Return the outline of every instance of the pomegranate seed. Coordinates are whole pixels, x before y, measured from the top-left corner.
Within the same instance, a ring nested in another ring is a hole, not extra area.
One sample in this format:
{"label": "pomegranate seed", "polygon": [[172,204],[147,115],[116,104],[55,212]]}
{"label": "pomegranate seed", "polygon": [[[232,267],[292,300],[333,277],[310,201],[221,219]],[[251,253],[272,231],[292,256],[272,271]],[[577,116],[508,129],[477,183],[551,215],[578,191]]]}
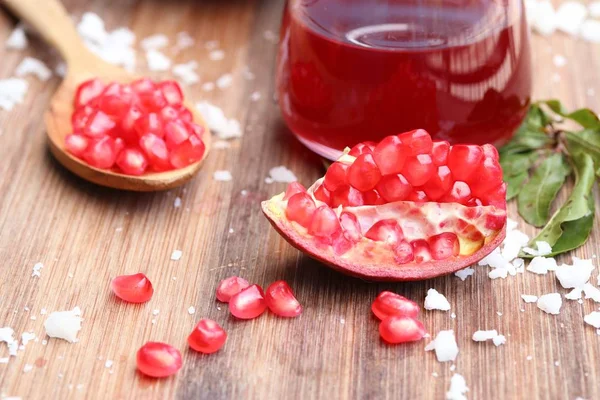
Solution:
{"label": "pomegranate seed", "polygon": [[358,206],[363,206],[364,202],[363,194],[358,190],[348,185],[347,186],[341,187],[332,194],[332,200],[331,202],[332,206],[336,207],[340,205],[345,206],[343,207],[349,206],[353,207]]}
{"label": "pomegranate seed", "polygon": [[448,157],[448,165],[452,172],[454,179],[461,181],[469,181],[469,178],[476,172],[477,168],[483,159],[483,152],[482,148],[476,145],[462,145],[454,145],[450,150]]}
{"label": "pomegranate seed", "polygon": [[332,242],[332,246],[334,253],[339,256],[344,254],[353,248],[354,243],[346,237],[344,233],[337,233],[333,238]]}
{"label": "pomegranate seed", "polygon": [[480,198],[484,205],[488,205],[493,206],[500,209],[506,209],[506,183],[503,183],[498,186],[490,190],[486,193],[482,194]]}
{"label": "pomegranate seed", "polygon": [[428,202],[429,200],[425,192],[418,190],[417,190],[410,193],[407,199],[407,201],[415,202],[419,203]]}
{"label": "pomegranate seed", "polygon": [[282,317],[297,317],[302,313],[303,309],[301,305],[294,295],[289,285],[285,281],[281,280],[273,283],[268,287],[265,293],[265,298],[268,308],[275,314]]}
{"label": "pomegranate seed", "polygon": [[163,94],[166,101],[169,105],[178,105],[182,104],[183,100],[183,93],[178,83],[174,81],[164,81],[159,84],[159,87]]}
{"label": "pomegranate seed", "polygon": [[466,204],[469,207],[473,207],[482,206],[483,204],[481,200],[477,198],[472,198],[468,200]]}
{"label": "pomegranate seed", "polygon": [[436,172],[422,187],[422,189],[432,201],[436,201],[439,199],[451,189],[453,183],[452,179],[452,175],[450,169],[446,166],[439,166]]}
{"label": "pomegranate seed", "polygon": [[252,319],[258,317],[266,310],[267,306],[262,288],[257,285],[252,285],[232,297],[229,302],[230,313],[237,318],[242,319]]}
{"label": "pomegranate seed", "polygon": [[126,302],[135,303],[143,303],[150,300],[154,292],[153,287],[149,279],[142,273],[139,273],[131,275],[123,275],[115,277],[111,282],[111,288],[115,295]]}
{"label": "pomegranate seed", "polygon": [[146,93],[140,93],[138,96],[139,101],[143,109],[153,112],[160,112],[160,110],[168,104],[163,94],[160,90],[156,90]]}
{"label": "pomegranate seed", "polygon": [[129,144],[137,144],[139,140],[139,137],[135,128],[136,121],[142,117],[142,111],[136,106],[131,106],[123,117],[120,124],[120,131],[121,135],[125,141]]}
{"label": "pomegranate seed", "polygon": [[333,210],[329,207],[326,204],[317,208],[313,216],[310,226],[309,230],[309,234],[319,237],[329,237],[334,234],[340,230],[340,224],[338,220],[337,216]]}
{"label": "pomegranate seed", "polygon": [[139,95],[147,93],[150,93],[157,89],[154,83],[151,79],[147,78],[143,78],[132,82],[130,86],[133,91],[134,92]]}
{"label": "pomegranate seed", "polygon": [[93,113],[94,109],[89,106],[84,106],[74,111],[71,118],[72,123],[74,132],[78,133],[82,131],[85,127],[89,119],[89,116]]}
{"label": "pomegranate seed", "polygon": [[83,130],[83,134],[91,138],[99,138],[108,135],[112,129],[117,125],[108,115],[101,111],[97,110],[91,114]]}
{"label": "pomegranate seed", "polygon": [[380,335],[385,342],[392,344],[398,344],[408,342],[418,341],[422,339],[426,332],[426,331],[422,323],[414,318],[407,316],[394,316],[387,318],[380,323],[379,329]]}
{"label": "pomegranate seed", "polygon": [[210,354],[216,352],[222,348],[227,338],[227,335],[223,328],[215,321],[208,319],[201,319],[188,337],[188,345],[194,350],[201,353]]}
{"label": "pomegranate seed", "polygon": [[373,189],[377,184],[381,178],[381,174],[374,160],[373,155],[369,154],[361,154],[349,168],[347,174],[348,182],[352,186],[360,191],[367,191]]}
{"label": "pomegranate seed", "polygon": [[471,191],[469,186],[465,182],[455,181],[450,191],[444,196],[440,199],[444,202],[451,203],[451,202],[458,203],[465,205],[469,201],[471,197]]}
{"label": "pomegranate seed", "polygon": [[351,213],[347,212],[342,212],[340,216],[340,224],[343,230],[344,234],[346,238],[355,242],[359,241],[362,237],[362,233],[360,225],[355,215]]}
{"label": "pomegranate seed", "polygon": [[91,79],[81,84],[78,88],[75,95],[75,100],[74,104],[75,110],[87,104],[92,100],[99,96],[104,90],[104,85],[101,80],[97,79]]}
{"label": "pomegranate seed", "polygon": [[375,148],[373,152],[373,156],[376,163],[380,170],[382,175],[398,174],[402,171],[407,155],[411,153],[411,150],[400,140],[398,136],[388,136],[381,141]]}
{"label": "pomegranate seed", "polygon": [[170,162],[173,167],[178,168],[183,168],[196,162],[202,160],[205,150],[205,146],[203,141],[195,135],[189,137],[187,141],[185,141],[173,149],[172,150],[170,156]]}
{"label": "pomegranate seed", "polygon": [[125,174],[132,175],[140,175],[144,173],[148,165],[147,159],[144,155],[139,149],[133,148],[127,148],[120,152],[116,160],[116,163],[119,167]]}
{"label": "pomegranate seed", "polygon": [[405,264],[410,262],[414,260],[414,254],[413,249],[411,244],[404,240],[400,240],[394,247],[395,261],[399,264]]}
{"label": "pomegranate seed", "polygon": [[106,86],[102,93],[102,96],[117,96],[122,94],[121,86],[119,83],[113,82]]}
{"label": "pomegranate seed", "polygon": [[384,199],[388,202],[402,201],[407,199],[412,190],[412,186],[408,182],[404,176],[400,174],[395,175],[387,175],[382,178],[377,187],[377,190],[382,197]]}
{"label": "pomegranate seed", "polygon": [[120,153],[126,146],[126,144],[124,140],[120,137],[116,137],[114,140],[114,146],[115,154],[117,154],[117,158]]}
{"label": "pomegranate seed", "polygon": [[119,118],[126,114],[130,106],[129,101],[121,96],[115,95],[104,95],[99,98],[98,108],[107,115]]}
{"label": "pomegranate seed", "polygon": [[146,155],[150,166],[157,171],[163,171],[171,168],[169,161],[169,154],[164,140],[157,136],[151,133],[143,136],[139,139],[139,145]]}
{"label": "pomegranate seed", "polygon": [[495,160],[499,160],[499,154],[497,148],[491,144],[486,144],[482,145],[482,150],[485,157],[491,158]]}
{"label": "pomegranate seed", "polygon": [[76,134],[71,134],[66,136],[65,141],[65,147],[67,151],[77,157],[81,157],[87,148],[89,143],[88,139],[84,136]]}
{"label": "pomegranate seed", "polygon": [[432,257],[427,240],[419,239],[411,242],[413,250],[414,258],[415,262],[420,263],[430,261]]}
{"label": "pomegranate seed", "polygon": [[250,286],[249,282],[242,278],[236,276],[232,276],[221,281],[218,286],[216,292],[216,297],[220,302],[228,303],[232,297],[240,292]]}
{"label": "pomegranate seed", "polygon": [[443,260],[453,256],[458,256],[460,248],[459,242],[457,237],[454,233],[446,232],[430,237],[428,241],[432,258],[436,260]]}
{"label": "pomegranate seed", "polygon": [[323,202],[329,205],[331,204],[331,193],[321,184],[315,189],[314,193],[314,197],[318,200]]}
{"label": "pomegranate seed", "polygon": [[286,210],[286,216],[290,221],[294,221],[307,229],[317,208],[312,198],[307,193],[298,193],[289,198]]}
{"label": "pomegranate seed", "polygon": [[339,188],[347,185],[348,183],[346,175],[347,175],[348,165],[340,162],[334,162],[327,170],[324,179],[323,184],[328,191],[333,192]]}
{"label": "pomegranate seed", "polygon": [[388,291],[384,291],[380,293],[372,304],[371,308],[376,317],[382,320],[392,316],[406,316],[416,318],[420,310],[419,306],[414,302],[398,294]]}
{"label": "pomegranate seed", "polygon": [[150,133],[162,138],[164,135],[163,127],[162,123],[158,114],[154,113],[141,114],[143,115],[134,122],[134,128],[138,135],[140,137]]}
{"label": "pomegranate seed", "polygon": [[179,121],[168,121],[164,129],[165,133],[165,139],[168,149],[172,150],[188,139],[191,133],[184,124],[183,122]]}
{"label": "pomegranate seed", "polygon": [[446,141],[434,141],[432,149],[432,158],[434,165],[439,166],[447,164],[448,153],[449,155],[450,144]]}
{"label": "pomegranate seed", "polygon": [[163,108],[159,111],[160,117],[163,122],[164,123],[175,120],[180,119],[179,112],[175,107],[168,105]]}
{"label": "pomegranate seed", "polygon": [[434,166],[430,155],[426,154],[422,154],[408,158],[405,163],[403,171],[403,174],[407,181],[413,186],[420,186],[426,183],[435,173],[435,166]]}
{"label": "pomegranate seed", "polygon": [[363,193],[364,205],[381,205],[386,203],[386,202],[382,197],[377,190],[374,189]]}
{"label": "pomegranate seed", "polygon": [[83,158],[90,166],[102,169],[109,169],[114,165],[116,157],[113,138],[105,137],[101,139],[90,143],[83,156]]}
{"label": "pomegranate seed", "polygon": [[483,195],[493,188],[498,186],[502,183],[503,177],[502,169],[496,158],[486,157],[483,162],[479,167],[474,175],[471,179],[470,186],[474,195],[479,196]]}
{"label": "pomegranate seed", "polygon": [[380,241],[390,243],[396,243],[404,238],[403,232],[397,221],[393,219],[388,219],[386,220],[382,220],[377,222],[365,233],[365,237],[375,241]]}
{"label": "pomegranate seed", "polygon": [[368,154],[372,153],[377,144],[369,141],[369,142],[360,143],[356,145],[352,148],[348,154],[351,156],[357,157],[361,155],[362,154]]}
{"label": "pomegranate seed", "polygon": [[433,144],[432,140],[428,132],[422,129],[419,129],[408,132],[399,135],[400,140],[408,147],[410,148],[410,153],[406,155],[416,156],[420,154],[427,154],[431,152]]}
{"label": "pomegranate seed", "polygon": [[137,369],[145,375],[156,378],[161,378],[170,376],[179,371],[183,364],[181,354],[177,349],[165,343],[157,342],[147,342],[137,351]]}
{"label": "pomegranate seed", "polygon": [[185,107],[181,105],[181,106],[178,107],[179,113],[179,119],[185,122],[191,123],[193,120],[193,115],[190,110]]}
{"label": "pomegranate seed", "polygon": [[497,215],[487,214],[486,216],[485,223],[485,227],[491,230],[495,230],[496,231],[501,229],[506,223],[506,215]]}
{"label": "pomegranate seed", "polygon": [[301,184],[297,182],[293,182],[288,185],[287,189],[283,198],[283,200],[287,200],[292,196],[295,194],[300,193],[306,193],[306,188]]}

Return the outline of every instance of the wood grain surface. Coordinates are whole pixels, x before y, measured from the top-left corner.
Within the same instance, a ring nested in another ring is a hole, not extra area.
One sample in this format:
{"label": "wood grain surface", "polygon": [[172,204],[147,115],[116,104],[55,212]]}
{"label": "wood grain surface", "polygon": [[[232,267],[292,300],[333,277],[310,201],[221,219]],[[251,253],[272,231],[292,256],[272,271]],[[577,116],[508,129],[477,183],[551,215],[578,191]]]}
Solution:
{"label": "wood grain surface", "polygon": [[[599,305],[565,300],[561,314],[555,317],[521,301],[520,294],[565,293],[553,276],[527,274],[491,281],[483,267],[463,283],[455,275],[424,282],[375,284],[340,275],[300,254],[275,233],[260,211],[259,202],[285,189],[285,184],[264,182],[270,168],[285,164],[307,185],[323,173],[320,161],[293,139],[284,126],[273,98],[275,44],[268,33],[277,31],[284,1],[250,1],[68,0],[64,5],[78,18],[85,10],[99,13],[110,29],[127,25],[141,38],[160,31],[173,39],[178,31],[188,31],[199,44],[178,54],[167,52],[177,62],[199,60],[202,81],[213,81],[227,71],[235,74],[233,87],[204,93],[198,84],[186,89],[191,100],[210,100],[241,121],[246,135],[226,150],[213,149],[197,177],[183,187],[163,193],[129,193],[101,188],[73,176],[50,157],[45,137],[42,115],[61,78],[55,77],[44,84],[32,78],[26,101],[10,112],[0,110],[0,326],[12,326],[18,336],[31,329],[38,337],[6,365],[0,364],[1,395],[35,399],[444,399],[452,374],[451,363],[439,363],[431,352],[424,352],[425,341],[413,345],[391,346],[381,344],[369,304],[381,290],[389,288],[421,303],[431,286],[447,296],[457,317],[441,311],[425,311],[422,319],[432,335],[443,329],[455,329],[460,350],[454,370],[466,377],[469,399],[600,399],[600,336],[582,318]],[[556,33],[552,38],[533,37],[535,98],[559,97],[570,107],[587,106],[600,110],[600,48]],[[233,274],[264,285],[278,279],[287,279],[306,309],[297,320],[280,319],[268,314],[251,321],[235,321],[213,296],[218,281]],[[177,376],[162,380],[145,379],[135,372],[135,351],[148,340],[169,342],[182,350],[185,365]],[[76,306],[83,310],[84,323],[76,345],[51,338],[45,346],[42,310],[66,310]],[[155,284],[155,295],[148,304],[127,305],[112,297],[108,284],[115,275],[144,271]],[[230,335],[223,351],[205,357],[187,350],[186,337],[201,316],[217,320]],[[10,77],[24,55],[39,57],[54,67],[59,58],[39,41],[33,40],[26,51],[0,50],[0,78]],[[496,329],[508,338],[505,346],[473,342],[470,335],[478,329]],[[227,56],[221,61],[208,61],[204,42],[217,39]],[[587,245],[573,254],[589,258],[598,250],[598,221]],[[8,36],[16,21],[0,11],[0,44]],[[214,170],[231,170],[231,183],[212,180]],[[567,56],[567,65],[559,69],[551,62],[554,54]],[[39,278],[30,276],[35,262],[45,263]],[[174,249],[183,250],[181,261],[169,260]],[[255,75],[254,81],[243,78],[245,66]],[[259,102],[249,100],[254,90],[262,93]],[[5,345],[0,345],[0,358],[8,355]],[[175,197],[183,199],[181,208],[174,208]],[[105,360],[115,360],[112,368],[105,368]],[[24,372],[25,364],[33,365],[32,371]],[[588,95],[588,89],[595,89],[598,95]]]}

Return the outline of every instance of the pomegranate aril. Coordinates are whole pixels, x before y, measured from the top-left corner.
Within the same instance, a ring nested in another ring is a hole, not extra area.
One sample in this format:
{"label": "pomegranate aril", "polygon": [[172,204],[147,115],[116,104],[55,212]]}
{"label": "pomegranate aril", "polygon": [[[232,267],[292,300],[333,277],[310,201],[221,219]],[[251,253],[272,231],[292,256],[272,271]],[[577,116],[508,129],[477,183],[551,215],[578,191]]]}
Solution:
{"label": "pomegranate aril", "polygon": [[142,273],[138,273],[131,275],[123,275],[115,277],[111,282],[111,288],[114,294],[121,299],[127,302],[134,303],[143,303],[149,301],[153,294],[153,287],[149,279]]}
{"label": "pomegranate aril", "polygon": [[410,243],[404,240],[400,240],[394,247],[394,258],[397,264],[405,264],[410,262],[414,260],[414,254],[412,246]]}
{"label": "pomegranate aril", "polygon": [[172,346],[165,343],[157,342],[147,342],[138,350],[136,359],[137,365],[137,369],[142,373],[150,377],[159,378],[170,376],[179,371],[183,364],[181,354],[177,349]]}
{"label": "pomegranate aril", "polygon": [[169,153],[164,140],[151,133],[141,137],[139,140],[139,145],[148,158],[149,164],[154,171],[162,171],[170,169],[171,165],[169,161]]}
{"label": "pomegranate aril", "polygon": [[424,191],[420,190],[416,190],[411,192],[406,200],[408,201],[420,203],[427,202],[429,201],[429,199]]}
{"label": "pomegranate aril", "polygon": [[89,141],[87,137],[77,134],[71,134],[66,136],[65,141],[65,147],[68,152],[77,157],[81,157],[87,148]]}
{"label": "pomegranate aril", "polygon": [[356,189],[351,186],[347,185],[348,186],[340,187],[339,189],[332,193],[331,205],[334,207],[341,205],[345,207],[348,206],[355,207],[364,205],[364,198],[362,192]]}
{"label": "pomegranate aril", "polygon": [[473,207],[482,206],[483,204],[481,200],[477,198],[470,198],[465,205],[469,207]]}
{"label": "pomegranate aril", "polygon": [[257,285],[252,285],[232,297],[229,302],[229,308],[232,315],[240,319],[252,319],[258,317],[266,310],[267,306],[262,288]]}
{"label": "pomegranate aril", "polygon": [[382,220],[377,222],[365,233],[365,237],[372,240],[390,243],[396,243],[404,238],[403,232],[400,226],[396,220],[390,219]]}
{"label": "pomegranate aril", "polygon": [[150,93],[157,89],[155,84],[151,79],[147,78],[142,78],[132,82],[130,85],[131,89],[138,95]]}
{"label": "pomegranate aril", "polygon": [[73,127],[73,131],[77,133],[82,132],[86,125],[88,121],[90,116],[94,110],[91,106],[84,106],[74,111],[72,115],[71,120]]}
{"label": "pomegranate aril", "polygon": [[125,149],[126,145],[125,141],[120,137],[116,137],[114,140],[114,146],[115,154],[117,155],[117,159],[121,151]]}
{"label": "pomegranate aril", "polygon": [[477,168],[483,159],[483,151],[481,147],[476,145],[463,145],[459,144],[451,147],[448,157],[448,166],[452,172],[454,179],[458,181],[468,181],[474,175],[477,170]]}
{"label": "pomegranate aril", "polygon": [[242,278],[236,276],[232,276],[221,281],[218,286],[216,292],[216,297],[220,302],[228,303],[232,297],[240,292],[250,286],[249,282]]}
{"label": "pomegranate aril", "polygon": [[453,183],[452,179],[452,175],[450,169],[446,166],[439,166],[436,172],[421,188],[427,195],[432,201],[436,201],[442,197],[446,193],[451,189]]}
{"label": "pomegranate aril", "polygon": [[174,107],[169,105],[170,106],[166,106],[159,111],[160,116],[163,123],[167,123],[166,122],[175,120],[180,119],[180,114],[178,110]]}
{"label": "pomegranate aril", "polygon": [[346,238],[355,242],[359,241],[362,237],[362,233],[360,225],[355,215],[351,213],[347,212],[342,212],[339,219],[344,235]]}
{"label": "pomegranate aril", "polygon": [[382,178],[377,187],[377,190],[383,199],[384,199],[388,202],[402,201],[407,199],[412,190],[412,187],[401,173],[396,175],[387,175]]}
{"label": "pomegranate aril", "polygon": [[416,156],[410,157],[406,160],[402,174],[412,186],[420,186],[424,184],[432,177],[436,170],[435,166],[434,166],[430,155],[426,154],[420,154]]}
{"label": "pomegranate aril", "polygon": [[293,182],[288,185],[285,194],[283,198],[284,201],[289,199],[292,196],[298,193],[306,193],[306,188],[301,184],[297,182]]}
{"label": "pomegranate aril", "polygon": [[484,205],[488,205],[493,206],[500,209],[506,209],[506,183],[503,183],[498,186],[490,190],[486,193],[479,196]]}
{"label": "pomegranate aril", "polygon": [[309,234],[319,237],[324,237],[326,238],[331,236],[340,230],[340,224],[338,220],[337,216],[333,210],[329,207],[327,205],[323,205],[316,209],[313,215],[309,230]]}
{"label": "pomegranate aril", "polygon": [[169,159],[172,166],[176,168],[183,168],[201,160],[205,151],[205,146],[203,141],[196,136],[190,136],[188,139],[174,148],[172,148]]}
{"label": "pomegranate aril", "polygon": [[406,316],[416,318],[420,310],[418,304],[398,294],[388,291],[384,291],[380,293],[372,304],[371,308],[376,317],[382,320],[392,316]]}
{"label": "pomegranate aril", "polygon": [[363,193],[363,197],[364,205],[381,205],[386,203],[386,202],[376,189],[372,189],[374,190],[367,191]]}
{"label": "pomegranate aril", "polygon": [[148,162],[144,154],[139,149],[133,148],[127,148],[120,152],[116,160],[116,164],[125,174],[132,175],[142,175],[145,171],[148,165]]}
{"label": "pomegranate aril", "polygon": [[411,241],[411,245],[413,249],[414,259],[415,262],[420,263],[430,261],[432,257],[427,240],[421,239]]}
{"label": "pomegranate aril", "polygon": [[129,108],[130,102],[125,99],[121,96],[115,95],[104,95],[99,98],[98,104],[98,108],[103,112],[110,116],[114,117],[119,118],[126,114]]}
{"label": "pomegranate aril", "polygon": [[171,150],[175,148],[189,138],[191,133],[183,122],[178,120],[176,121],[171,121],[167,122],[164,128],[164,135],[167,148]]}
{"label": "pomegranate aril", "polygon": [[430,237],[428,241],[431,255],[434,260],[443,260],[459,254],[460,248],[459,242],[455,233],[446,232]]}
{"label": "pomegranate aril", "polygon": [[193,115],[189,109],[182,105],[178,106],[175,106],[179,113],[179,119],[185,122],[187,122],[191,123],[193,120]]}
{"label": "pomegranate aril", "polygon": [[414,318],[407,316],[393,316],[385,319],[380,323],[379,330],[381,338],[388,343],[393,344],[397,344],[409,342],[418,341],[422,339],[426,333],[426,331],[422,323]]}
{"label": "pomegranate aril", "polygon": [[373,189],[381,179],[381,173],[374,160],[373,155],[369,154],[364,154],[359,156],[349,168],[347,174],[347,178],[350,185],[360,191],[367,191]]}
{"label": "pomegranate aril", "polygon": [[471,191],[469,185],[464,182],[456,181],[453,185],[450,191],[441,198],[441,201],[448,203],[459,203],[465,205],[471,198]]}
{"label": "pomegranate aril", "polygon": [[314,197],[318,200],[323,202],[329,205],[331,205],[331,193],[325,188],[323,184],[320,184],[314,191]]}
{"label": "pomegranate aril", "polygon": [[109,169],[114,165],[116,157],[113,138],[105,137],[104,138],[91,142],[83,155],[83,159],[91,166],[102,169]]}
{"label": "pomegranate aril", "polygon": [[83,129],[83,134],[91,138],[99,138],[108,135],[111,131],[117,124],[110,118],[110,116],[99,110],[97,110],[90,115],[84,128]]}
{"label": "pomegranate aril", "polygon": [[448,153],[449,155],[450,144],[446,141],[434,141],[431,154],[434,165],[439,166],[447,164]]}
{"label": "pomegranate aril", "polygon": [[487,157],[486,156],[469,183],[474,195],[477,196],[485,195],[490,190],[500,185],[503,180],[503,172],[498,160],[491,157]]}
{"label": "pomegranate aril", "polygon": [[142,107],[147,111],[155,112],[159,112],[164,107],[168,105],[167,101],[163,94],[160,90],[155,90],[148,93],[142,93],[138,95],[138,100]]}
{"label": "pomegranate aril", "polygon": [[134,123],[134,128],[137,133],[140,137],[145,135],[151,133],[159,137],[164,137],[163,125],[161,120],[158,114],[154,113],[143,113]]}
{"label": "pomegranate aril", "polygon": [[482,150],[485,157],[488,157],[498,161],[499,158],[499,154],[497,149],[494,145],[490,144],[485,144],[483,145],[482,146]]}
{"label": "pomegranate aril", "polygon": [[348,185],[347,175],[348,165],[340,162],[334,162],[327,170],[326,175],[325,173],[323,184],[328,191],[333,192],[342,187]]}
{"label": "pomegranate aril", "polygon": [[410,149],[400,140],[398,136],[388,136],[381,141],[375,148],[373,151],[373,157],[382,175],[398,174],[402,171],[407,155],[411,153]]}
{"label": "pomegranate aril", "polygon": [[136,131],[135,126],[136,121],[142,117],[142,111],[136,106],[131,106],[123,117],[120,123],[120,134],[127,143],[131,144],[135,144],[139,141],[139,137]]}
{"label": "pomegranate aril", "polygon": [[366,142],[360,143],[356,145],[350,150],[348,154],[351,156],[357,157],[361,155],[361,154],[372,153],[377,144],[369,141],[370,142]]}
{"label": "pomegranate aril", "polygon": [[415,130],[398,135],[399,139],[410,149],[410,153],[408,155],[416,156],[420,154],[427,154],[431,152],[433,144],[432,140],[428,132],[422,129]]}
{"label": "pomegranate aril", "polygon": [[331,245],[334,252],[338,256],[342,255],[346,253],[353,248],[355,242],[354,242],[346,237],[345,234],[340,232],[333,237]]}
{"label": "pomegranate aril", "polygon": [[298,317],[302,312],[302,307],[298,300],[297,300],[288,284],[285,281],[281,280],[273,283],[269,286],[265,292],[265,300],[270,311],[279,316],[284,317]]}
{"label": "pomegranate aril", "polygon": [[113,82],[108,84],[105,88],[102,93],[102,96],[117,96],[121,94],[122,94],[122,85],[116,82]]}
{"label": "pomegranate aril", "polygon": [[159,84],[159,87],[163,94],[166,101],[169,105],[178,105],[182,104],[183,100],[183,93],[178,83],[174,81],[164,81]]}
{"label": "pomegranate aril", "polygon": [[92,100],[101,95],[104,89],[104,85],[100,79],[91,79],[81,84],[78,88],[75,95],[75,100],[74,104],[75,110],[87,104]]}
{"label": "pomegranate aril", "polygon": [[286,216],[290,221],[294,221],[306,228],[308,228],[316,209],[316,206],[312,198],[307,193],[298,193],[290,197],[286,210]]}
{"label": "pomegranate aril", "polygon": [[213,353],[221,349],[225,343],[227,335],[223,328],[215,321],[208,319],[201,319],[188,337],[188,344],[195,351],[207,354]]}

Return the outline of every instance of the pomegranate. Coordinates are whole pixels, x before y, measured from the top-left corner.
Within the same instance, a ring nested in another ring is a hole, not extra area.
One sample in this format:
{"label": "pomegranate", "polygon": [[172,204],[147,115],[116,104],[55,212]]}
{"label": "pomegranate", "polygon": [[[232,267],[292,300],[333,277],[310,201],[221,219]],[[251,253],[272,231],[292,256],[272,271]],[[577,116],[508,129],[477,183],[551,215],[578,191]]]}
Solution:
{"label": "pomegranate", "polygon": [[398,344],[408,342],[419,341],[425,336],[426,331],[422,323],[414,318],[409,316],[392,316],[385,319],[380,323],[379,330],[381,338],[388,343],[393,344]]}
{"label": "pomegranate", "polygon": [[213,353],[222,348],[226,341],[227,335],[223,328],[215,321],[208,319],[201,319],[198,323],[188,338],[188,345],[194,350],[199,352],[208,354]]}
{"label": "pomegranate", "polygon": [[153,294],[153,286],[149,279],[142,273],[139,273],[131,275],[124,275],[115,277],[111,282],[111,288],[115,295],[126,302],[135,303],[143,303],[149,301]]}
{"label": "pomegranate", "polygon": [[295,317],[300,315],[303,309],[298,300],[297,300],[288,284],[284,281],[280,280],[273,283],[268,287],[265,293],[265,298],[268,308],[275,314],[282,317]]}
{"label": "pomegranate", "polygon": [[433,141],[425,130],[416,130],[386,138],[378,144],[364,143],[356,146],[331,165],[324,176],[307,189],[296,183],[290,185],[287,191],[262,203],[263,211],[277,231],[294,246],[330,266],[345,273],[373,280],[415,280],[431,278],[460,270],[482,259],[501,243],[505,236],[506,214],[506,186],[503,181],[497,151],[491,146],[460,145],[452,146],[443,141]]}
{"label": "pomegranate", "polygon": [[201,126],[193,123],[193,115],[183,104],[183,94],[178,84],[173,81],[155,82],[145,77],[129,84],[111,83],[105,86],[103,82],[97,79],[86,81],[79,86],[75,95],[72,119],[73,133],[65,137],[65,149],[72,155],[83,160],[92,167],[111,170],[128,175],[141,175],[148,172],[158,172],[183,168],[202,160],[206,153],[206,147],[204,141],[209,133]]}
{"label": "pomegranate", "polygon": [[142,373],[148,376],[156,378],[161,378],[170,376],[174,374],[181,368],[183,364],[181,354],[177,349],[172,346],[165,343],[157,342],[147,342],[137,351],[137,369]]}
{"label": "pomegranate", "polygon": [[377,297],[373,303],[371,308],[376,317],[382,320],[392,316],[406,316],[416,318],[420,310],[419,306],[415,302],[395,293],[387,291],[382,291]]}
{"label": "pomegranate", "polygon": [[253,285],[244,289],[232,297],[229,302],[229,308],[232,315],[240,319],[252,319],[261,315],[266,310],[267,305],[263,291],[261,287],[257,285]]}
{"label": "pomegranate", "polygon": [[232,276],[221,281],[218,286],[216,292],[216,296],[217,300],[221,302],[228,303],[232,297],[240,292],[250,286],[249,282],[242,278],[236,276]]}

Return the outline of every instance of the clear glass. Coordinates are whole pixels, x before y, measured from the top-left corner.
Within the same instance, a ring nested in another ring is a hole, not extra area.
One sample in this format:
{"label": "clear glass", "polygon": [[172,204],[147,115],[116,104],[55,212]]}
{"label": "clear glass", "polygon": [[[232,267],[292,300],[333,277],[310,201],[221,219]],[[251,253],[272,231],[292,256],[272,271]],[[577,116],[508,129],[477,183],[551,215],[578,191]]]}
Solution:
{"label": "clear glass", "polygon": [[365,141],[377,141],[388,135],[420,128],[428,130],[434,137],[452,142],[503,144],[512,136],[524,117],[530,101],[531,87],[531,67],[528,29],[521,0],[288,0],[283,18],[277,66],[278,99],[283,116],[290,129],[307,147],[325,157],[335,160],[344,147]]}

